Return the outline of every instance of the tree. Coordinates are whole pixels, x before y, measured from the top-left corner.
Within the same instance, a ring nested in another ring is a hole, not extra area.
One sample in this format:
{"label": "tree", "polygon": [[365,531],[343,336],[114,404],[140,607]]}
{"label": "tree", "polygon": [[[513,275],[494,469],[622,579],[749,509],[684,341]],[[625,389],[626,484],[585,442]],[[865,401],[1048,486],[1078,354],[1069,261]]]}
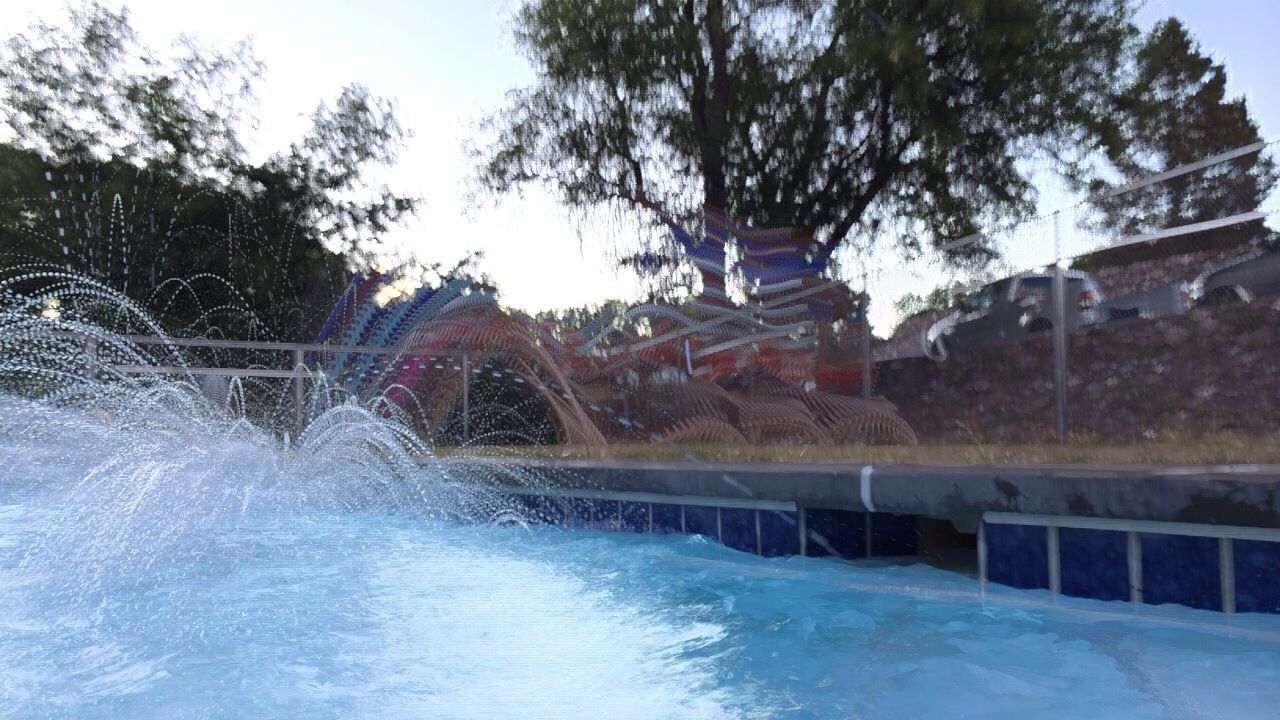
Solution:
{"label": "tree", "polygon": [[186,36],[175,42],[176,52],[166,61],[140,42],[125,9],[116,12],[97,3],[69,6],[66,26],[40,22],[5,39],[0,57],[0,104],[10,143],[34,151],[51,164],[119,159],[138,165],[159,164],[178,169],[188,177],[216,178],[230,184],[235,167],[243,163],[245,151],[235,122],[252,122],[253,85],[260,77],[264,66],[253,57],[251,45],[242,41],[223,53],[202,47]]}
{"label": "tree", "polygon": [[417,211],[419,199],[400,195],[385,185],[369,186],[366,178],[368,167],[394,165],[407,135],[395,116],[395,103],[372,94],[367,87],[357,84],[344,87],[332,108],[323,102],[312,115],[312,127],[306,136],[283,153],[272,157],[253,177],[264,188],[278,188],[281,211],[290,211],[322,239],[368,266],[381,235]]}
{"label": "tree", "polygon": [[[221,331],[231,335],[303,335],[344,286],[351,270],[368,267],[378,236],[416,210],[417,200],[368,182],[369,168],[394,163],[406,134],[396,119],[394,105],[356,84],[343,89],[333,106],[322,102],[313,114],[311,131],[288,148],[256,164],[248,159],[242,135],[253,127],[253,88],[263,69],[246,42],[221,52],[180,37],[172,57],[164,57],[138,42],[126,12],[89,4],[71,9],[65,26],[39,23],[6,39],[0,51],[0,235],[6,252],[88,274],[144,303],[175,332]],[[188,289],[191,278],[202,278],[199,289]]]}
{"label": "tree", "polygon": [[971,285],[953,280],[951,283],[937,286],[923,295],[912,292],[908,292],[894,301],[894,309],[901,320],[924,312],[947,309],[953,307],[957,301]]}
{"label": "tree", "polygon": [[[1251,118],[1244,98],[1226,99],[1226,70],[1203,53],[1189,31],[1174,17],[1155,24],[1137,53],[1136,78],[1122,98],[1127,120],[1125,128],[1132,151],[1119,159],[1118,165],[1127,183],[1230,150],[1260,142],[1258,126]],[[1252,153],[1218,165],[1109,198],[1100,203],[1109,225],[1123,235],[1129,235],[1228,217],[1257,209],[1277,181],[1274,163],[1262,153]],[[1254,223],[1249,232],[1262,231],[1261,223]]]}
{"label": "tree", "polygon": [[[474,149],[479,187],[494,195],[543,184],[571,207],[640,207],[698,230],[703,205],[715,206],[756,227],[797,227],[812,235],[812,258],[821,267],[841,244],[872,236],[880,220],[895,221],[901,246],[911,251],[970,234],[990,217],[1028,210],[1034,191],[1017,157],[1027,151],[1042,150],[1075,178],[1085,172],[1078,147],[1101,147],[1114,157],[1122,150],[1111,81],[1123,65],[1132,33],[1131,10],[1123,0],[955,0],[950,2],[683,0],[612,1],[529,0],[515,15],[515,41],[538,72],[534,85],[510,92],[506,107],[481,122],[489,137]],[[980,243],[961,252],[983,252]]]}

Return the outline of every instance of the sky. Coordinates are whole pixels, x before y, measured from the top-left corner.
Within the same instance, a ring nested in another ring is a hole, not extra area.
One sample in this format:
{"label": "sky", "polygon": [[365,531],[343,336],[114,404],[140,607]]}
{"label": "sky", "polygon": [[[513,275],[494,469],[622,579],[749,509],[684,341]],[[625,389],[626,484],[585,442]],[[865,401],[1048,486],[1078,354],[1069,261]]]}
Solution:
{"label": "sky", "polygon": [[[125,3],[144,42],[160,50],[183,32],[215,46],[250,36],[268,71],[258,88],[260,124],[249,147],[262,154],[284,147],[307,130],[307,116],[320,100],[333,98],[346,83],[361,82],[377,94],[397,99],[401,123],[413,133],[398,165],[385,175],[396,190],[424,198],[421,215],[385,239],[390,252],[451,266],[475,249],[484,253],[475,269],[488,275],[501,290],[503,303],[530,311],[593,304],[609,298],[638,299],[642,288],[634,277],[611,266],[600,237],[619,232],[580,227],[549,195],[536,191],[477,206],[467,199],[467,181],[472,167],[462,147],[475,121],[500,107],[507,90],[532,82],[533,72],[511,43],[508,19],[516,0],[366,0],[357,3],[328,0],[224,0],[196,3],[167,0],[136,0]],[[1280,58],[1275,30],[1280,27],[1280,3],[1275,0],[1149,0],[1138,17],[1144,27],[1169,14],[1182,18],[1207,50],[1227,67],[1231,94],[1245,96],[1266,140],[1280,138],[1280,93],[1273,77]],[[946,276],[935,268],[921,267],[874,272],[869,283],[873,298],[893,298],[909,290],[926,292]],[[0,33],[7,35],[36,17],[57,18],[60,6],[47,0],[6,0],[0,7]],[[873,302],[872,324],[882,333],[895,323],[890,302]],[[853,286],[862,286],[856,263],[845,262]]]}

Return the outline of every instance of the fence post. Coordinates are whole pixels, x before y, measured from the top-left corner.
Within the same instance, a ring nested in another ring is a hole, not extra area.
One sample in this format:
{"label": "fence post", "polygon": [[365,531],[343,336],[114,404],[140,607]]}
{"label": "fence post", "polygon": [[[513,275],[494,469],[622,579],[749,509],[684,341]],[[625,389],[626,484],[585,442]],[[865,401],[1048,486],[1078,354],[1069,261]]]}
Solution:
{"label": "fence post", "polygon": [[872,394],[872,377],[871,342],[868,311],[869,301],[869,292],[867,288],[867,276],[864,270],[863,277],[863,290],[860,302],[862,354],[862,394],[864,399],[869,399]]}
{"label": "fence post", "polygon": [[1059,214],[1055,212],[1053,218],[1054,252],[1053,297],[1054,314],[1053,325],[1053,356],[1055,399],[1056,431],[1058,443],[1067,443],[1067,358],[1068,348],[1067,344],[1066,279],[1060,261]]}
{"label": "fence post", "polygon": [[86,359],[85,378],[92,381],[96,378],[97,362],[97,350],[98,342],[97,338],[91,335],[86,335],[84,338],[84,351],[86,355]]}
{"label": "fence post", "polygon": [[469,413],[470,368],[469,354],[465,352],[462,355],[462,438],[463,445],[470,441]]}
{"label": "fence post", "polygon": [[305,397],[304,380],[302,375],[304,364],[304,352],[300,349],[295,349],[293,353],[293,368],[294,372],[293,385],[296,430],[297,436],[301,435],[305,423],[304,410],[304,401]]}

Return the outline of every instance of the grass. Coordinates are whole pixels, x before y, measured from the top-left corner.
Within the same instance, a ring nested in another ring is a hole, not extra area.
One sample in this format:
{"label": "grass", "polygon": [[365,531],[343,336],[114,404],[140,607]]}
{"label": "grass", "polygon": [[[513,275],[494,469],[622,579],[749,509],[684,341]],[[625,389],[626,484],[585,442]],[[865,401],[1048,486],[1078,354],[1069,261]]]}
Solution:
{"label": "grass", "polygon": [[1133,442],[1105,443],[1085,439],[1066,444],[925,444],[914,446],[817,445],[775,443],[740,445],[683,445],[628,443],[610,445],[604,448],[560,445],[549,446],[437,448],[440,455],[459,454],[471,456],[600,458],[758,462],[847,462],[851,464],[889,463],[954,465],[1043,464],[1162,464],[1181,465],[1280,464],[1280,437],[1272,437],[1217,433],[1185,437],[1171,435]]}

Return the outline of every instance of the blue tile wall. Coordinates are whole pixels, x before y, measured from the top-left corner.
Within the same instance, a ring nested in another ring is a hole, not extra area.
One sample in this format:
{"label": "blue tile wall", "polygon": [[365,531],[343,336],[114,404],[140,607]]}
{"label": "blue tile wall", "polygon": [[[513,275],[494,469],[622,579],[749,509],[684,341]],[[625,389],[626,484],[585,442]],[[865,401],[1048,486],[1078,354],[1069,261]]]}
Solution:
{"label": "blue tile wall", "polygon": [[564,498],[544,496],[536,496],[537,508],[535,512],[539,517],[541,522],[554,525],[567,525],[567,503]]}
{"label": "blue tile wall", "polygon": [[567,513],[566,522],[569,527],[581,528],[587,526],[592,520],[594,507],[592,500],[580,498],[564,498],[567,509]]}
{"label": "blue tile wall", "polygon": [[706,536],[712,539],[718,539],[717,524],[717,508],[707,506],[685,505],[685,513],[686,533],[691,534],[698,534]]}
{"label": "blue tile wall", "polygon": [[1204,609],[1221,610],[1218,558],[1218,540],[1213,538],[1149,534],[1141,534],[1143,577],[1143,601],[1149,604],[1176,603]]}
{"label": "blue tile wall", "polygon": [[1061,590],[1066,595],[1103,600],[1129,600],[1129,591],[1127,552],[1127,536],[1126,532],[1069,528],[1059,528],[1059,547]]}
{"label": "blue tile wall", "polygon": [[1241,612],[1280,613],[1280,542],[1234,540],[1233,545],[1234,569],[1236,584],[1236,611]]}
{"label": "blue tile wall", "polygon": [[682,533],[681,518],[681,506],[675,504],[653,503],[652,508],[653,518],[652,529],[654,533]]}
{"label": "blue tile wall", "polygon": [[792,555],[798,555],[800,551],[798,527],[798,517],[796,512],[760,510],[761,554],[766,557],[774,557]]}
{"label": "blue tile wall", "polygon": [[624,501],[621,504],[620,526],[623,531],[644,533],[649,531],[649,503]]}
{"label": "blue tile wall", "polygon": [[990,581],[1023,589],[1048,588],[1047,538],[1045,527],[988,523],[984,525],[987,551],[987,577]]}
{"label": "blue tile wall", "polygon": [[755,554],[757,550],[756,529],[756,511],[751,509],[731,508],[721,508],[721,542],[728,547]]}
{"label": "blue tile wall", "polygon": [[[515,494],[504,497],[509,507],[521,510],[528,521],[634,532],[682,533],[681,512],[685,519],[684,532],[721,540],[728,547],[772,557],[799,554],[798,513],[703,506]],[[1209,610],[1221,610],[1217,539],[1157,534],[1141,534],[1144,601],[1150,604],[1176,603]],[[1058,529],[1062,593],[1067,595],[1103,600],[1129,599],[1126,532],[1062,528]],[[1047,539],[1044,527],[996,524],[986,524],[987,578],[997,583],[1028,589],[1048,587]],[[1237,612],[1280,613],[1280,542],[1233,541]],[[866,512],[830,509],[806,509],[809,556],[833,555],[851,559],[866,557]],[[915,516],[870,513],[873,556],[915,555],[918,536]]]}
{"label": "blue tile wall", "polygon": [[871,556],[898,556],[915,555],[917,551],[917,532],[916,517],[911,515],[898,515],[887,513],[871,513]]}
{"label": "blue tile wall", "polygon": [[809,556],[817,557],[833,555],[838,557],[854,559],[866,557],[865,540],[865,512],[855,511],[807,508],[806,513],[807,538],[806,551]]}
{"label": "blue tile wall", "polygon": [[599,527],[617,523],[619,516],[619,502],[616,500],[594,499],[587,501],[591,508],[591,520],[594,527]]}
{"label": "blue tile wall", "polygon": [[515,494],[508,496],[509,503],[509,507],[519,512],[527,522],[536,523],[544,522],[540,512],[540,497],[535,495]]}

